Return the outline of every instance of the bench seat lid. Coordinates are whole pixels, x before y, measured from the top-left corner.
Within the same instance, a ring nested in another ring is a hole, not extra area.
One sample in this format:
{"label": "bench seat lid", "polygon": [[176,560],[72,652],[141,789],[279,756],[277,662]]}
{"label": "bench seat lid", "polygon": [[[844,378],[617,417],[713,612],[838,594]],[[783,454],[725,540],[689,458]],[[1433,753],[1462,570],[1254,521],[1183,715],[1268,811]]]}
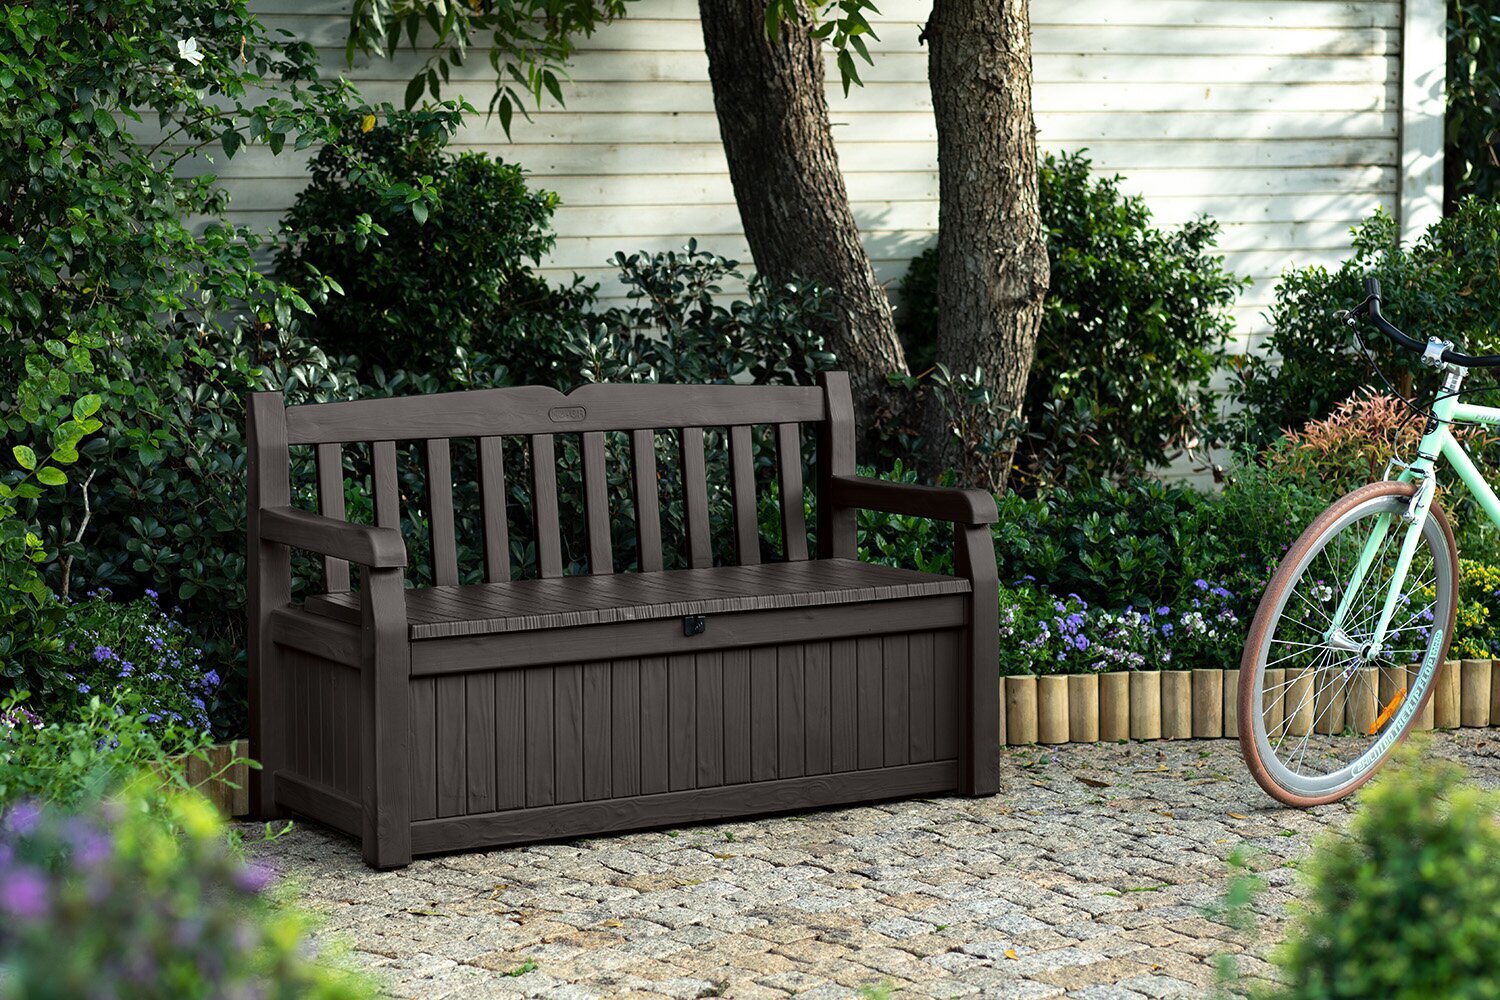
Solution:
{"label": "bench seat lid", "polygon": [[[408,589],[407,612],[411,639],[441,638],[724,613],[871,602],[968,593],[972,589],[967,579],[841,559],[823,559],[754,565],[520,580],[502,583]],[[345,621],[359,621],[358,595],[355,591],[309,597],[305,609]]]}

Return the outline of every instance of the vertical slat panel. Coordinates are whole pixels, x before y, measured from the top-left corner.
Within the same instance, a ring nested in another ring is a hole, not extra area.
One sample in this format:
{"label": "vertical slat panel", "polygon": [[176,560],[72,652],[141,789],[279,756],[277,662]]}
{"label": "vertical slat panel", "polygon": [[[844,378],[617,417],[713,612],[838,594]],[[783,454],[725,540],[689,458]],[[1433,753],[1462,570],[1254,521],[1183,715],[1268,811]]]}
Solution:
{"label": "vertical slat panel", "polygon": [[641,718],[640,663],[637,659],[613,661],[612,666],[611,689],[612,718],[611,723],[612,747],[611,753],[612,793],[616,798],[638,794],[641,788],[641,747],[642,735]]}
{"label": "vertical slat panel", "polygon": [[644,572],[662,571],[663,560],[654,432],[649,429],[639,429],[632,432],[632,483],[637,535],[639,569]]}
{"label": "vertical slat panel", "polygon": [[334,669],[331,674],[332,684],[331,703],[333,707],[333,715],[330,721],[332,744],[332,761],[331,778],[332,788],[346,792],[351,786],[349,782],[349,742],[348,731],[351,722],[349,707],[349,681],[353,672],[345,668]]}
{"label": "vertical slat panel", "polygon": [[555,448],[553,435],[533,435],[530,440],[531,446],[533,489],[532,494],[535,540],[538,556],[538,572],[543,579],[562,576]]}
{"label": "vertical slat panel", "polygon": [[668,701],[667,662],[663,656],[641,658],[639,684],[640,702],[640,794],[649,794],[668,790]]}
{"label": "vertical slat panel", "polygon": [[858,735],[859,741],[858,766],[862,769],[882,766],[884,762],[884,694],[883,645],[880,637],[856,639],[857,657],[857,673]]}
{"label": "vertical slat panel", "polygon": [[555,796],[558,803],[580,802],[583,797],[583,697],[581,665],[555,667],[555,716],[556,720],[555,751]]}
{"label": "vertical slat panel", "polygon": [[[346,519],[343,473],[342,447],[339,443],[319,444],[315,450],[319,508],[322,515],[339,520]],[[325,557],[323,561],[325,588],[330,594],[350,590],[350,575],[347,561]]]}
{"label": "vertical slat panel", "polygon": [[323,781],[322,767],[325,718],[322,695],[325,673],[324,662],[310,657],[307,666],[307,712],[309,720],[308,758],[306,764],[306,775],[316,781]]}
{"label": "vertical slat panel", "polygon": [[371,445],[374,488],[373,502],[376,525],[383,527],[400,528],[399,486],[397,476],[396,447],[393,441],[377,441]]}
{"label": "vertical slat panel", "polygon": [[363,693],[358,672],[345,670],[345,720],[344,742],[346,791],[357,798],[362,786],[362,763],[361,754],[364,724],[361,711]]}
{"label": "vertical slat panel", "polygon": [[830,767],[834,773],[858,769],[859,763],[858,692],[857,647],[855,639],[833,640],[830,649],[830,676],[831,702],[829,712],[831,727]]}
{"label": "vertical slat panel", "polygon": [[698,653],[694,656],[696,675],[696,787],[710,787],[724,784],[724,740],[723,657],[718,651]]}
{"label": "vertical slat panel", "polygon": [[778,778],[799,777],[805,773],[805,729],[804,712],[805,706],[803,648],[800,644],[791,644],[778,648]]}
{"label": "vertical slat panel", "polygon": [[486,578],[488,582],[508,582],[511,578],[508,530],[507,505],[508,501],[504,468],[502,439],[497,436],[478,439],[480,497],[482,513],[483,538]]}
{"label": "vertical slat panel", "polygon": [[673,791],[694,788],[697,776],[696,758],[697,738],[696,672],[693,654],[674,654],[667,658],[669,787]]}
{"label": "vertical slat panel", "polygon": [[448,439],[428,439],[425,444],[426,472],[433,579],[437,586],[457,586],[458,580],[453,500],[451,451]]}
{"label": "vertical slat panel", "polygon": [[909,705],[908,700],[910,687],[908,637],[904,634],[885,637],[883,641],[884,679],[885,746],[884,759],[886,766],[908,764],[910,749]]}
{"label": "vertical slat panel", "polygon": [[751,719],[750,715],[751,681],[751,654],[749,649],[725,650],[722,657],[722,694],[724,709],[723,743],[724,751],[724,783],[729,784],[747,782],[751,777]]}
{"label": "vertical slat panel", "polygon": [[821,372],[817,379],[824,389],[827,408],[827,418],[818,424],[816,462],[818,484],[816,510],[818,554],[820,558],[842,558],[853,559],[857,557],[857,534],[856,511],[850,508],[837,508],[830,502],[832,476],[853,474],[855,470],[855,433],[852,395],[847,372]]}
{"label": "vertical slat panel", "polygon": [[754,474],[751,426],[737,425],[730,428],[730,453],[732,497],[738,564],[743,565],[755,565],[760,562],[759,539],[757,519],[757,496]]}
{"label": "vertical slat panel", "polygon": [[805,649],[804,673],[805,707],[805,771],[810,775],[829,773],[830,768],[831,750],[831,652],[829,643],[808,643]]}
{"label": "vertical slat panel", "polygon": [[607,477],[605,463],[605,436],[602,431],[582,433],[582,458],[586,532],[589,557],[589,573],[594,576],[613,573],[613,564]]}
{"label": "vertical slat panel", "polygon": [[308,746],[311,723],[308,713],[308,661],[311,657],[299,652],[296,656],[288,655],[286,659],[287,666],[291,673],[291,687],[294,703],[289,709],[294,715],[292,748],[294,769],[297,773],[305,775],[309,753]]}
{"label": "vertical slat panel", "polygon": [[776,424],[778,470],[783,536],[783,555],[789,561],[807,560],[808,556],[807,532],[803,502],[804,496],[800,425],[795,423]]}
{"label": "vertical slat panel", "polygon": [[466,735],[467,718],[465,680],[464,675],[452,675],[437,678],[436,694],[437,768],[437,808],[439,817],[461,815],[467,810],[467,780],[466,761],[468,746]]}
{"label": "vertical slat panel", "polygon": [[501,670],[495,674],[494,708],[496,723],[496,810],[525,807],[527,799],[526,764],[526,734],[526,673],[521,670]]}
{"label": "vertical slat panel", "polygon": [[961,642],[962,632],[949,630],[937,633],[934,638],[934,684],[935,748],[936,759],[945,760],[955,758],[958,748],[958,677],[965,664]]}
{"label": "vertical slat panel", "polygon": [[525,703],[525,781],[527,806],[549,805],[555,802],[554,767],[554,708],[553,667],[534,667],[524,669]]}
{"label": "vertical slat panel", "polygon": [[771,780],[777,777],[777,654],[773,647],[755,647],[751,652],[750,689],[751,779],[755,781]]}
{"label": "vertical slat panel", "polygon": [[685,427],[680,430],[681,461],[680,467],[684,500],[684,513],[688,547],[688,560],[690,568],[705,568],[712,565],[712,554],[707,495],[707,475],[704,454],[704,435],[701,427]]}
{"label": "vertical slat panel", "polygon": [[936,721],[934,707],[934,638],[931,632],[910,633],[908,640],[909,662],[909,760],[914,763],[934,760],[935,732]]}
{"label": "vertical slat panel", "polygon": [[583,668],[583,794],[586,801],[610,797],[612,785],[612,713],[611,666],[608,662],[586,664]]}
{"label": "vertical slat panel", "polygon": [[466,687],[465,697],[467,750],[466,759],[466,809],[469,814],[493,811],[496,807],[496,766],[497,744],[496,716],[494,708],[495,690],[495,675],[491,673],[472,673],[464,676]]}

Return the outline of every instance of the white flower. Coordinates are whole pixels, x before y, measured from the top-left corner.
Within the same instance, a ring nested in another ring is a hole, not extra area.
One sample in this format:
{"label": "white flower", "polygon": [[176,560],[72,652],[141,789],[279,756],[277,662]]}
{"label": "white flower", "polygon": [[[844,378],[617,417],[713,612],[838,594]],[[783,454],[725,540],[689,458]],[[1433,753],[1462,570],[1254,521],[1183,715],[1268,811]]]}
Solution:
{"label": "white flower", "polygon": [[179,39],[177,45],[179,57],[195,66],[200,65],[205,57],[198,45],[196,38]]}

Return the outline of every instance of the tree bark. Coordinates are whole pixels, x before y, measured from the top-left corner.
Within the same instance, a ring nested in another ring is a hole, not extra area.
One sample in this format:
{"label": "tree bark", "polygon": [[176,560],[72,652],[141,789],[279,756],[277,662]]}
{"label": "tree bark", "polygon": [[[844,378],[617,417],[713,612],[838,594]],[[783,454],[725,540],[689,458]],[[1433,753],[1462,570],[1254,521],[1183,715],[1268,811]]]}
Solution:
{"label": "tree bark", "polygon": [[835,317],[821,332],[850,376],[861,429],[867,433],[892,409],[887,374],[908,372],[890,304],[859,238],[835,148],[829,120],[822,47],[801,24],[784,24],[778,39],[768,38],[765,28],[766,0],[698,0],[716,112],[741,220],[757,270],[771,281],[811,280],[833,289]]}
{"label": "tree bark", "polygon": [[941,319],[936,354],[955,376],[980,370],[991,395],[989,406],[966,405],[937,386],[930,392],[922,426],[929,445],[926,465],[957,470],[962,482],[1003,490],[1015,445],[1003,437],[1007,424],[1021,413],[1049,278],[1049,265],[1039,213],[1028,0],[936,0],[925,33],[929,46],[929,80],[936,120],[940,187],[938,302]]}

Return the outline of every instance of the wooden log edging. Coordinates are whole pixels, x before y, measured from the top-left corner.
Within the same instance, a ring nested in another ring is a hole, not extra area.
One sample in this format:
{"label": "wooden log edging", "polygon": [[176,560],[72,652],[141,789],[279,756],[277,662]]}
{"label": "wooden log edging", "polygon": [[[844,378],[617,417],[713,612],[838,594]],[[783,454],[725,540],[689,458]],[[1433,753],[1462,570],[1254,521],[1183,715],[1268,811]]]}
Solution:
{"label": "wooden log edging", "polygon": [[[1014,745],[1198,738],[1238,738],[1241,721],[1238,715],[1239,669],[1125,671],[1097,674],[1015,675],[1004,678],[1003,743]],[[1347,726],[1364,732],[1403,687],[1410,689],[1414,666],[1364,669],[1346,691],[1314,690],[1314,679],[1295,669],[1268,671],[1273,685],[1287,684],[1285,698],[1267,702],[1273,726],[1281,723],[1283,710],[1294,713],[1288,729],[1294,734],[1343,732]],[[1440,666],[1429,702],[1417,719],[1414,729],[1500,726],[1500,659],[1445,660]]]}
{"label": "wooden log edging", "polygon": [[204,756],[188,755],[177,758],[177,762],[185,764],[187,781],[207,798],[226,820],[248,815],[250,810],[248,782],[250,769],[247,762],[249,747],[247,739],[208,747]]}

